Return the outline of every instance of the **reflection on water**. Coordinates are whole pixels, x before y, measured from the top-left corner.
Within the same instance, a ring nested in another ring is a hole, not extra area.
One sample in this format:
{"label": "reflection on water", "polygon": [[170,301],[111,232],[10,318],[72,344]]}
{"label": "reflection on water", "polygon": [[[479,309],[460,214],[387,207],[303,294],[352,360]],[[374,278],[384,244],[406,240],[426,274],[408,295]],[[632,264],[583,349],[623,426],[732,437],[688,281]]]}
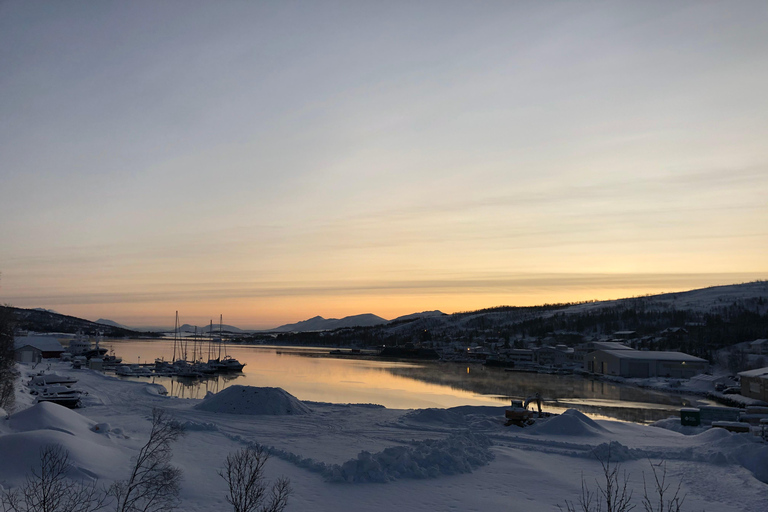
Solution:
{"label": "reflection on water", "polygon": [[487,368],[481,365],[465,365],[438,363],[432,363],[409,368],[395,368],[388,370],[393,373],[456,389],[465,390],[495,398],[500,405],[507,405],[511,399],[524,399],[539,392],[544,400],[544,410],[551,412],[561,412],[568,408],[576,408],[593,417],[603,416],[632,422],[647,423],[677,415],[680,407],[690,405],[690,398],[571,375],[556,375],[505,371],[499,368]]}
{"label": "reflection on water", "polygon": [[[155,377],[148,379],[165,386],[170,395],[186,398],[203,398],[208,392],[215,393],[233,384],[267,387],[280,387],[302,400],[341,403],[376,403],[391,408],[442,408],[463,405],[508,405],[511,398],[521,399],[539,392],[545,400],[544,409],[551,412],[561,412],[569,407],[576,408],[593,417],[609,417],[622,420],[645,423],[677,414],[677,409],[690,403],[682,397],[573,376],[507,372],[502,369],[452,363],[430,362],[411,363],[352,358],[328,358],[328,349],[239,346],[227,346],[228,354],[247,364],[243,373],[216,376],[206,379],[192,380],[173,377]],[[126,361],[152,362],[157,358],[171,359],[173,354],[172,340],[131,340],[112,342],[115,352]]]}

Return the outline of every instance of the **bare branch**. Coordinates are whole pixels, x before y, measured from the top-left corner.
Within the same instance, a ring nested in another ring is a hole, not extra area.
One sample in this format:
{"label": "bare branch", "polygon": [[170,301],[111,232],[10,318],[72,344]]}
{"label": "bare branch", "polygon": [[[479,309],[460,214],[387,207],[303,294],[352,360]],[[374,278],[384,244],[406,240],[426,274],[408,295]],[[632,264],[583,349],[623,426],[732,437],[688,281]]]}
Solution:
{"label": "bare branch", "polygon": [[171,444],[184,435],[183,427],[166,412],[159,409],[154,409],[149,440],[140,450],[130,476],[127,481],[117,482],[110,487],[109,494],[117,499],[117,512],[154,512],[174,510],[177,506],[181,483],[182,471],[170,465],[172,455]]}
{"label": "bare branch", "polygon": [[271,488],[267,497],[267,486],[263,475],[264,467],[269,457],[268,453],[261,447],[248,447],[228,455],[225,464],[225,468],[218,473],[227,483],[229,492],[226,498],[227,502],[232,505],[235,512],[282,512],[287,504],[287,500],[292,492],[289,480],[282,478],[278,479]]}

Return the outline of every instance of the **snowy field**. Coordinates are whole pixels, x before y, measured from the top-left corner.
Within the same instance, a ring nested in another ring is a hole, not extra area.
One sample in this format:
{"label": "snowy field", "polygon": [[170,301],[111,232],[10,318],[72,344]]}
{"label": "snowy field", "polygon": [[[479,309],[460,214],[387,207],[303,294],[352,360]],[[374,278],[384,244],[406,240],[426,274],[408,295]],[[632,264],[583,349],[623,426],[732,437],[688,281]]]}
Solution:
{"label": "snowy field", "polygon": [[[0,486],[13,487],[23,483],[25,473],[39,460],[39,447],[58,442],[69,451],[76,478],[97,478],[103,483],[126,478],[132,458],[146,441],[153,407],[166,409],[186,426],[187,435],[175,444],[173,463],[183,468],[182,511],[227,510],[225,483],[217,474],[228,454],[250,443],[269,447],[273,454],[266,468],[270,480],[282,475],[290,479],[294,492],[288,503],[288,511],[329,511],[352,510],[381,511],[553,511],[579,497],[582,478],[592,486],[602,469],[595,455],[606,456],[610,442],[612,458],[626,470],[638,504],[643,492],[643,475],[650,477],[650,464],[667,460],[668,478],[681,483],[685,495],[684,511],[765,512],[768,508],[768,445],[747,434],[679,427],[679,420],[660,422],[671,428],[590,419],[575,410],[539,421],[531,427],[504,427],[504,407],[461,407],[449,409],[396,410],[376,406],[302,402],[279,389],[235,386],[200,401],[162,396],[157,385],[124,381],[89,370],[72,371],[60,367],[56,373],[77,375],[77,387],[87,392],[81,409],[71,410],[50,404],[36,404],[27,392],[18,392],[15,412],[0,422]],[[34,371],[28,366],[21,366],[24,383]]]}

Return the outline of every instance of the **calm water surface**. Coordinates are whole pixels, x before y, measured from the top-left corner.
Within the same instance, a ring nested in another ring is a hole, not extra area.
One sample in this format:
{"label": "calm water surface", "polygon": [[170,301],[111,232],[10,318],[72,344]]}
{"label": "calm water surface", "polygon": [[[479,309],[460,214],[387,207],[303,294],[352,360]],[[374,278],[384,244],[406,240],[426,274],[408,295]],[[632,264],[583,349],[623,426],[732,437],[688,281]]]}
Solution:
{"label": "calm water surface", "polygon": [[[186,398],[203,398],[209,391],[215,393],[233,384],[267,387],[281,387],[301,400],[340,403],[373,403],[400,409],[437,407],[445,408],[463,405],[508,405],[511,398],[523,399],[539,391],[544,398],[546,411],[561,412],[567,408],[576,408],[594,418],[606,417],[644,423],[678,414],[678,408],[691,403],[684,397],[586,379],[582,377],[508,372],[501,369],[455,363],[423,362],[418,363],[330,357],[326,348],[226,345],[226,353],[246,364],[244,372],[191,381],[174,377],[128,378],[146,382],[154,382],[164,385],[171,395]],[[156,358],[173,359],[173,340],[122,340],[105,342],[102,346],[110,348],[127,363],[152,363]],[[207,348],[202,359],[207,359]],[[191,344],[187,350],[191,357]]]}

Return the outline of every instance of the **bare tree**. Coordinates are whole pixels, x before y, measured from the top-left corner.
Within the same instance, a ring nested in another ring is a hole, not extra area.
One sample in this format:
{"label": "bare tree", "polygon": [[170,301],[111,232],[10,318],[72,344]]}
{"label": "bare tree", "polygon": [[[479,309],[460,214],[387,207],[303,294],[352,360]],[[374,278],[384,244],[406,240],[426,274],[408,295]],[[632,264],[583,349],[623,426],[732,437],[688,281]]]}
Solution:
{"label": "bare tree", "polygon": [[148,442],[141,448],[129,478],[122,482],[117,482],[110,487],[109,493],[117,499],[116,512],[153,512],[174,510],[178,504],[178,497],[180,489],[182,470],[170,465],[172,455],[171,444],[184,435],[184,428],[166,412],[160,409],[153,409],[152,426]]}
{"label": "bare tree", "polygon": [[[596,479],[597,490],[593,490],[588,487],[582,476],[581,495],[576,503],[565,501],[566,512],[628,512],[634,509],[636,505],[632,504],[632,492],[628,489],[629,475],[625,472],[620,473],[620,463],[612,464],[610,460],[610,446],[607,459],[603,460],[597,457],[602,466],[605,483],[601,485]],[[682,482],[678,482],[672,493],[672,483],[667,481],[667,471],[666,460],[654,465],[649,459],[653,475],[653,488],[650,495],[644,472],[643,477],[643,484],[644,494],[641,502],[646,512],[681,512],[685,496],[680,496]]]}
{"label": "bare tree", "polygon": [[14,386],[17,375],[14,353],[13,319],[13,312],[11,308],[0,306],[0,407],[5,409],[10,407],[14,404],[15,394]]}
{"label": "bare tree", "polygon": [[[646,512],[681,512],[685,496],[680,497],[680,494],[682,482],[678,482],[673,494],[669,498],[671,483],[666,482],[667,470],[666,461],[663,461],[656,465],[649,461],[653,472],[654,480],[655,493],[653,501],[649,498],[645,475],[643,475],[644,491],[643,505]],[[660,476],[657,470],[657,467],[662,467]]]}
{"label": "bare tree", "polygon": [[261,447],[247,447],[228,455],[225,464],[225,468],[218,473],[228,484],[229,493],[226,497],[227,502],[231,504],[235,512],[282,512],[287,504],[287,500],[292,491],[289,480],[285,478],[279,478],[268,492],[263,473],[265,465],[269,457],[268,453]]}
{"label": "bare tree", "polygon": [[59,445],[49,445],[42,448],[40,454],[41,463],[39,471],[33,467],[30,475],[27,476],[25,484],[19,489],[3,491],[0,500],[4,512],[94,512],[104,508],[107,497],[96,485],[95,481],[89,484],[82,481],[75,483],[67,479],[67,474],[72,466],[69,461],[69,453]]}
{"label": "bare tree", "polygon": [[595,480],[596,490],[589,489],[582,476],[582,492],[577,504],[565,500],[566,512],[628,512],[634,509],[635,505],[631,503],[633,492],[628,488],[629,476],[625,471],[620,471],[620,463],[611,463],[611,445],[609,444],[607,456],[605,460],[596,455],[597,459],[600,463],[603,471],[604,483]]}

